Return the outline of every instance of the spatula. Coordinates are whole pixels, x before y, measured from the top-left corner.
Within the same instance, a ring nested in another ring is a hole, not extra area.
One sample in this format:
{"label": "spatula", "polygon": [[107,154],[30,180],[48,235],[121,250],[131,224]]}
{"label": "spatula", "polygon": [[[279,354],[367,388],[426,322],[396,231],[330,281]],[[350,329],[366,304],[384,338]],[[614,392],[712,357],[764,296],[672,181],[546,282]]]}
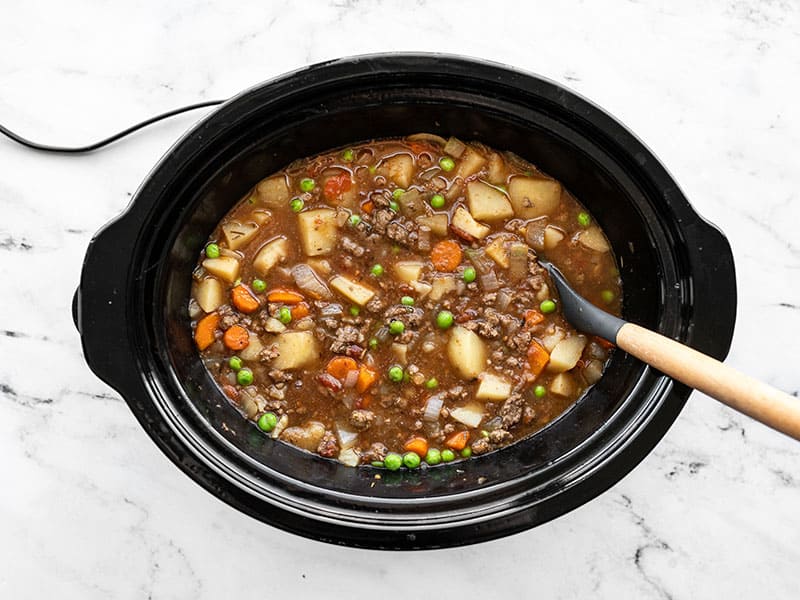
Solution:
{"label": "spatula", "polygon": [[574,290],[557,267],[540,258],[538,262],[549,271],[558,291],[564,316],[575,327],[582,332],[599,336],[667,375],[722,402],[730,407],[796,439],[800,440],[800,399],[742,373],[706,355],[676,341],[637,325],[618,318],[593,305]]}

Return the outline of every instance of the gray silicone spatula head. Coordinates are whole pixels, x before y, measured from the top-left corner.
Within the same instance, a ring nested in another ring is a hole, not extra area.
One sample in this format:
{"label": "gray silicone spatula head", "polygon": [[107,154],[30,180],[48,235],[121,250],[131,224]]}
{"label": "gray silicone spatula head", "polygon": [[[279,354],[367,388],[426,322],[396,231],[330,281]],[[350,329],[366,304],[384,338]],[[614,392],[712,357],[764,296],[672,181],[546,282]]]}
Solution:
{"label": "gray silicone spatula head", "polygon": [[571,287],[559,269],[547,261],[540,258],[538,262],[548,270],[560,296],[561,306],[562,311],[567,321],[580,331],[601,337],[615,344],[618,331],[626,322],[614,316],[597,307],[581,296]]}

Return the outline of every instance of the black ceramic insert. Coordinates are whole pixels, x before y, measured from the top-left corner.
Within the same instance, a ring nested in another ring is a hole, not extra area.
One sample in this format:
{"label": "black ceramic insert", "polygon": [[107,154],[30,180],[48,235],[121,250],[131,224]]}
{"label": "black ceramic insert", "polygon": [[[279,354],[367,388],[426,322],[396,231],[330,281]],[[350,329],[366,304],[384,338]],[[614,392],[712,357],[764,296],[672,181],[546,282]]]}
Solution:
{"label": "black ceramic insert", "polygon": [[406,472],[346,467],[265,437],[227,403],[203,369],[191,340],[186,309],[192,268],[205,239],[222,216],[257,181],[295,159],[353,142],[425,131],[472,140],[518,153],[561,181],[590,209],[606,232],[620,261],[625,296],[624,318],[680,340],[721,360],[727,354],[734,326],[736,295],[732,254],[724,236],[694,212],[676,184],[652,153],[617,121],[592,104],[552,82],[496,64],[444,55],[399,54],[347,58],[309,67],[255,87],[230,100],[188,132],[161,160],[140,187],[126,212],[99,232],[88,249],[73,311],[90,368],[120,393],[151,437],[174,463],[216,497],[264,522],[318,540],[361,547],[411,549],[461,545],[507,535],[546,522],[597,496],[630,471],[655,446],[679,413],[691,391],[623,353],[616,352],[602,380],[572,408],[540,433],[502,450],[459,463]]}

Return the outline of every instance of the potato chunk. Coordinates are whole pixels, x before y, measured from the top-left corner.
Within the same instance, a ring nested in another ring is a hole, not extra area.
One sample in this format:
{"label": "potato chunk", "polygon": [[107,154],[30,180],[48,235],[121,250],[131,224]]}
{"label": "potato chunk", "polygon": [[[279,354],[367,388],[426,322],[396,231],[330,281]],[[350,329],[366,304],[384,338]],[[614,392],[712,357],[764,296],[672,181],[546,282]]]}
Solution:
{"label": "potato chunk", "polygon": [[483,168],[487,161],[485,157],[474,149],[467,147],[459,159],[458,164],[457,175],[463,178],[466,178],[478,172]]}
{"label": "potato chunk", "polygon": [[470,428],[475,428],[479,426],[484,416],[484,408],[481,404],[475,403],[471,403],[466,406],[450,409],[450,416],[455,420],[460,422]]}
{"label": "potato chunk", "polygon": [[202,310],[207,313],[211,313],[225,302],[223,287],[220,281],[215,278],[210,277],[204,279],[198,283],[194,295],[195,299]]}
{"label": "potato chunk", "polygon": [[469,206],[469,211],[474,219],[482,221],[494,221],[506,219],[514,216],[514,211],[511,204],[505,194],[501,191],[480,181],[473,181],[467,184],[467,198]]}
{"label": "potato chunk", "polygon": [[577,240],[584,246],[594,251],[603,253],[609,251],[610,247],[602,231],[597,226],[592,226],[587,229],[578,233],[577,236]]}
{"label": "potato chunk", "polygon": [[581,335],[575,335],[558,342],[551,352],[550,361],[546,369],[551,372],[563,372],[572,369],[580,359],[584,348],[587,342],[586,337]]}
{"label": "potato chunk", "polygon": [[332,288],[353,302],[361,306],[365,305],[375,294],[375,291],[368,287],[349,278],[339,275],[332,277],[329,283]]}
{"label": "potato chunk", "polygon": [[557,181],[541,177],[528,177],[516,176],[511,179],[509,186],[509,195],[516,216],[525,219],[533,219],[551,213],[559,206],[561,194],[561,186]]}
{"label": "potato chunk", "polygon": [[243,360],[250,361],[258,360],[259,354],[264,348],[264,347],[259,337],[253,332],[249,332],[249,342],[247,346],[238,353],[238,354]]}
{"label": "potato chunk", "polygon": [[419,280],[424,264],[418,261],[398,261],[394,266],[395,275],[400,281],[408,283],[409,282]]}
{"label": "potato chunk", "polygon": [[273,267],[285,260],[289,252],[289,246],[288,241],[284,238],[278,238],[269,242],[262,247],[256,255],[253,261],[253,268],[262,276],[266,276]]}
{"label": "potato chunk", "polygon": [[449,293],[453,292],[458,288],[454,277],[447,275],[448,276],[443,276],[433,279],[430,291],[430,300],[437,301]]}
{"label": "potato chunk", "polygon": [[484,238],[490,233],[491,229],[487,226],[477,222],[472,216],[469,211],[460,205],[455,211],[452,218],[452,226],[459,234],[463,233],[472,238],[479,240]]}
{"label": "potato chunk", "polygon": [[245,245],[255,237],[258,232],[259,226],[256,222],[248,222],[242,223],[238,221],[230,221],[224,224],[222,228],[228,247],[232,250],[236,250]]}
{"label": "potato chunk", "polygon": [[210,273],[228,282],[232,283],[237,279],[240,268],[239,260],[230,256],[221,256],[217,258],[207,258],[202,262],[202,266]]}
{"label": "potato chunk", "polygon": [[552,381],[549,386],[550,392],[556,395],[564,397],[574,394],[576,390],[576,385],[572,376],[565,372],[557,375]]}
{"label": "potato chunk", "polygon": [[380,168],[380,172],[397,185],[402,188],[406,188],[410,185],[413,173],[414,164],[411,156],[407,154],[398,154],[383,161]]}
{"label": "potato chunk", "polygon": [[543,240],[544,248],[550,250],[554,248],[564,239],[565,233],[559,228],[555,226],[549,225],[544,229],[544,235]]}
{"label": "potato chunk", "polygon": [[281,433],[280,438],[281,439],[300,448],[313,452],[316,450],[326,430],[323,424],[315,421],[311,421],[301,427],[296,426],[288,427]]}
{"label": "potato chunk", "polygon": [[321,208],[298,214],[298,225],[301,242],[306,256],[315,256],[329,254],[337,244],[337,222],[335,209]]}
{"label": "potato chunk", "polygon": [[485,250],[486,254],[502,268],[508,268],[510,263],[509,254],[505,246],[507,239],[506,237],[501,235],[495,238],[486,246]]}
{"label": "potato chunk", "polygon": [[505,378],[489,372],[481,373],[479,378],[480,382],[475,395],[476,399],[490,400],[494,401],[505,400],[511,395],[512,386],[510,382]]}
{"label": "potato chunk", "polygon": [[271,363],[272,368],[284,370],[300,368],[312,363],[318,359],[319,349],[318,343],[314,335],[311,331],[287,331],[275,337],[274,343],[279,355]]}
{"label": "potato chunk", "polygon": [[272,208],[285,208],[289,200],[289,190],[284,175],[279,175],[262,180],[256,185],[255,192],[258,201],[265,206]]}
{"label": "potato chunk", "polygon": [[448,232],[448,218],[446,214],[435,214],[433,215],[417,217],[416,221],[419,224],[429,227],[434,235],[441,236],[446,236]]}
{"label": "potato chunk", "polygon": [[455,326],[452,331],[447,346],[447,355],[452,365],[464,379],[473,380],[484,370],[486,362],[486,348],[484,343],[477,334],[461,326]]}

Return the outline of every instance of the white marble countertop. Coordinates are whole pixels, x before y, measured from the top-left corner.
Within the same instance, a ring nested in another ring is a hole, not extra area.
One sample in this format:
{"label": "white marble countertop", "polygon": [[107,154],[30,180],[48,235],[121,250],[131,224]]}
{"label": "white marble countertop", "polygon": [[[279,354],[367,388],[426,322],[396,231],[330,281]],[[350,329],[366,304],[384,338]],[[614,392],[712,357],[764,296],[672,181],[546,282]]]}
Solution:
{"label": "white marble countertop", "polygon": [[[44,156],[0,140],[0,351],[0,480],[0,598],[219,598],[345,596],[408,597],[407,583],[423,596],[457,597],[646,598],[798,598],[800,590],[800,445],[695,393],[667,436],[637,469],[601,497],[553,522],[510,538],[461,549],[401,554],[337,548],[283,533],[235,512],[186,478],[157,450],[121,399],[86,368],[68,309],[91,234],[122,210],[150,167],[199,113],[160,124],[102,152],[84,157]],[[649,0],[622,3],[532,2],[521,12],[510,2],[496,1],[472,11],[456,0],[406,2],[335,0],[328,3],[124,1],[77,0],[67,3],[16,2],[5,7],[0,42],[0,122],[37,140],[68,144],[95,140],[152,114],[201,99],[223,98],[281,72],[340,55],[393,50],[443,51],[484,57],[543,74],[591,98],[631,127],[667,165],[699,212],[725,230],[734,248],[739,284],[738,324],[728,363],[797,395],[800,385],[800,171],[797,158],[800,145],[800,10],[795,2],[737,0],[672,3]]]}

